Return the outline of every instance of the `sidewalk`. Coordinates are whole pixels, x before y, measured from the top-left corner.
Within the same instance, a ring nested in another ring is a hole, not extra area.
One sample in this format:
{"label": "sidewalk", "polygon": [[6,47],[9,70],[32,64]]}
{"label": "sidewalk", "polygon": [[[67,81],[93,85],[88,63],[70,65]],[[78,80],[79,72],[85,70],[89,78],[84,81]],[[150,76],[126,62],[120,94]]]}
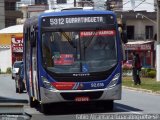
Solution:
{"label": "sidewalk", "polygon": [[134,85],[134,83],[132,79],[132,76],[124,76],[126,77],[122,77],[122,86],[125,88],[133,90],[147,92],[147,93],[158,94],[159,96],[160,92],[160,82],[157,82],[155,78],[147,77],[143,77],[139,78],[141,79],[141,85]]}
{"label": "sidewalk", "polygon": [[159,95],[160,95],[160,91],[154,92],[151,90],[144,89],[140,88],[136,88],[132,87],[122,86],[122,88],[131,90],[145,92],[150,94]]}

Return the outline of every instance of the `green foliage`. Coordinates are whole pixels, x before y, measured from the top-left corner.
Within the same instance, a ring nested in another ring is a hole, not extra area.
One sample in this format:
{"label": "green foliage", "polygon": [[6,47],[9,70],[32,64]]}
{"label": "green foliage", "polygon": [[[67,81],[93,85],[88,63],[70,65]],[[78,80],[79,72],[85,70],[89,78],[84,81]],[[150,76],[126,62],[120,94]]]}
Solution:
{"label": "green foliage", "polygon": [[147,74],[148,69],[146,68],[142,68],[141,71],[141,76],[143,77],[147,77],[148,75],[147,76],[148,72]]}
{"label": "green foliage", "polygon": [[126,76],[128,77],[123,77],[122,79],[123,81],[122,82],[123,86],[131,87],[145,89],[150,90],[154,92],[157,91],[155,92],[160,92],[160,88],[159,85],[160,87],[160,82],[157,82],[155,78],[148,78],[144,77],[146,78],[142,77],[141,78],[141,85],[134,85],[133,80],[132,82],[132,77],[130,77]]}
{"label": "green foliage", "polygon": [[[154,78],[156,77],[156,69],[150,68],[142,68],[140,73],[141,75],[141,77]],[[131,75],[132,71],[132,68],[129,68],[128,66],[124,66],[122,67],[123,71],[123,76],[131,76],[132,74]]]}
{"label": "green foliage", "polygon": [[11,67],[8,67],[6,71],[7,74],[11,74]]}
{"label": "green foliage", "polygon": [[123,76],[132,76],[132,70],[123,70]]}
{"label": "green foliage", "polygon": [[157,77],[156,76],[156,71],[154,70],[152,70],[148,72],[148,77],[153,78]]}
{"label": "green foliage", "polygon": [[1,67],[0,69],[0,75],[1,73]]}
{"label": "green foliage", "polygon": [[141,71],[141,76],[144,77],[154,78],[156,75],[156,70],[152,68],[142,68]]}

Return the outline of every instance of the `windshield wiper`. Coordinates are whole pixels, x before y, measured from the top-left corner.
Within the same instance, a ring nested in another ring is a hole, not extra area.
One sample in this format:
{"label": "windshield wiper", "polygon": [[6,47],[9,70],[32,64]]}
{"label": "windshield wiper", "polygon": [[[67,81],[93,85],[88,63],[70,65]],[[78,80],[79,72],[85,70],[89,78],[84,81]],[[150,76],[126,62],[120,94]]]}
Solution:
{"label": "windshield wiper", "polygon": [[69,43],[73,48],[77,48],[74,44],[70,38],[66,33],[61,30],[60,29],[61,34],[66,38]]}
{"label": "windshield wiper", "polygon": [[87,45],[86,43],[86,47],[84,43],[84,49],[86,49],[90,44],[95,36],[95,35],[98,29],[99,31],[100,29],[101,28],[97,28],[93,30],[93,33],[91,37],[88,41],[89,41]]}
{"label": "windshield wiper", "polygon": [[93,32],[91,37],[88,41],[90,42],[86,43],[86,46],[84,41],[83,45],[84,44],[83,52],[84,58],[85,60],[86,54],[85,56],[86,50],[89,46],[91,43],[93,39],[93,37],[94,39],[97,31],[98,30],[101,28],[96,28]]}

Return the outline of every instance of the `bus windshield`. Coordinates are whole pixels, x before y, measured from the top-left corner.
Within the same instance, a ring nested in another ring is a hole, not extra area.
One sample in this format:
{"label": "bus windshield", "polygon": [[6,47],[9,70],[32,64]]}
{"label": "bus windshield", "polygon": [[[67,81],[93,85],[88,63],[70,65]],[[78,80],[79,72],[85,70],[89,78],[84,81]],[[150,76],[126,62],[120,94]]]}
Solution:
{"label": "bus windshield", "polygon": [[111,68],[117,64],[117,56],[116,39],[116,35],[115,30],[104,30],[106,29],[100,30],[88,30],[86,31],[82,30],[66,31],[62,29],[61,30],[52,32],[43,32],[41,41],[42,45],[42,58],[43,66],[48,70],[51,72],[58,73],[85,73],[98,72],[105,71]]}

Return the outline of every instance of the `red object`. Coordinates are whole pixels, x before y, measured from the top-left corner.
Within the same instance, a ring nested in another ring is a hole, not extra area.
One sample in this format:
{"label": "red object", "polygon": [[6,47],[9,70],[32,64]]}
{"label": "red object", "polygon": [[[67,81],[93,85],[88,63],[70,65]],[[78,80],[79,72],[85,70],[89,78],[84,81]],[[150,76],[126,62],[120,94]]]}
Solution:
{"label": "red object", "polygon": [[52,85],[58,90],[72,90],[73,88],[76,83],[74,82],[53,82]]}
{"label": "red object", "polygon": [[60,57],[55,59],[54,60],[54,64],[57,65],[70,65],[74,63],[74,58],[72,54],[60,54]]}
{"label": "red object", "polygon": [[11,40],[12,44],[12,52],[21,52],[22,54],[23,50],[23,37],[12,37],[12,42]]}
{"label": "red object", "polygon": [[75,100],[77,102],[85,102],[90,100],[89,97],[85,96],[79,96],[81,97],[76,97]]}
{"label": "red object", "polygon": [[111,36],[115,35],[115,31],[113,30],[99,30],[97,31],[81,31],[80,34],[81,37],[96,36]]}

